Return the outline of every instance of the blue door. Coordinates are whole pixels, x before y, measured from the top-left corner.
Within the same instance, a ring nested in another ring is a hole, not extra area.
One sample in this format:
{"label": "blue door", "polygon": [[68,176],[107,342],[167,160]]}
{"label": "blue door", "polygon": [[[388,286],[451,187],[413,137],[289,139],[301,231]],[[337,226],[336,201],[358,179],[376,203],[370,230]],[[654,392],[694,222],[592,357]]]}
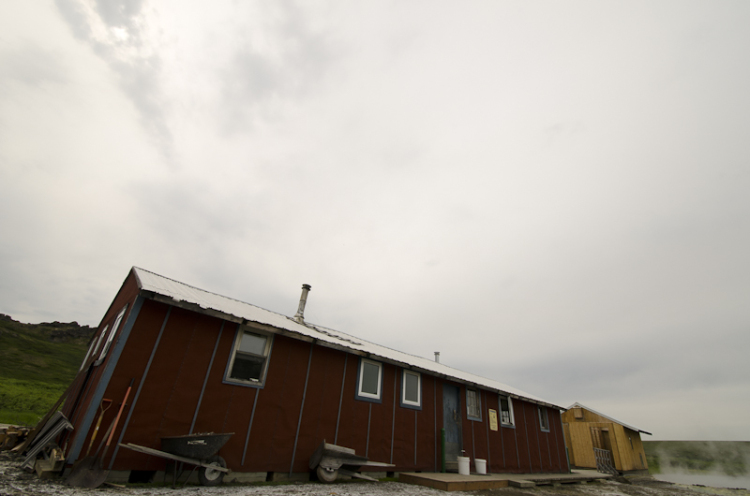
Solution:
{"label": "blue door", "polygon": [[446,441],[445,443],[446,459],[446,470],[458,470],[457,457],[461,454],[462,440],[460,397],[460,391],[459,387],[448,384],[443,384],[443,416]]}

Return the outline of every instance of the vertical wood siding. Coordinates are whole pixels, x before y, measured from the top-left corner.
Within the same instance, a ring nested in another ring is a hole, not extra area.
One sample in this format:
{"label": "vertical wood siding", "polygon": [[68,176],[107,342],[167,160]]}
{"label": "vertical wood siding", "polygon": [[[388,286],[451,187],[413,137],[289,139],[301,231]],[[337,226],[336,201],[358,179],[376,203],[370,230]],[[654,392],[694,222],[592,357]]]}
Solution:
{"label": "vertical wood siding", "polygon": [[[193,432],[235,432],[221,452],[231,470],[242,472],[308,472],[308,459],[322,440],[352,448],[373,460],[395,463],[394,471],[434,471],[440,468],[440,430],[443,426],[442,397],[444,379],[422,374],[422,409],[401,408],[401,368],[384,363],[381,402],[368,402],[355,399],[359,356],[279,335],[274,337],[264,388],[246,387],[222,382],[239,325],[174,307],[169,311],[168,305],[146,299],[104,396],[119,401],[132,377],[141,389],[136,402],[131,394],[128,408],[133,410],[128,423],[118,427],[118,433],[125,429],[122,442],[160,448],[160,437],[188,434],[194,419]],[[497,393],[480,390],[482,421],[467,420],[465,408],[465,387],[461,386],[463,448],[469,456],[488,459],[490,472],[561,472],[566,470],[562,427],[558,411],[549,410],[550,432],[540,432],[536,405],[514,399],[516,426],[489,430],[488,409],[498,410]],[[165,460],[120,448],[114,455],[113,470],[159,470],[165,467]],[[104,429],[115,415],[113,408],[102,423]],[[156,341],[162,325],[164,330],[157,347]],[[152,354],[154,359],[146,375],[146,367]]]}

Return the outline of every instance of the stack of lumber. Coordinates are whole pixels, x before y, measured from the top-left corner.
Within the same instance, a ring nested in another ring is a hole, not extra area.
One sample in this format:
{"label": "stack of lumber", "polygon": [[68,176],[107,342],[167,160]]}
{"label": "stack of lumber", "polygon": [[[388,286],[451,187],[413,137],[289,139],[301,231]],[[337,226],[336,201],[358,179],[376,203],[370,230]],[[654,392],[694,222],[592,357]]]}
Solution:
{"label": "stack of lumber", "polygon": [[11,425],[0,429],[0,451],[8,450],[12,449],[24,441],[29,433],[30,429],[25,427],[15,426]]}

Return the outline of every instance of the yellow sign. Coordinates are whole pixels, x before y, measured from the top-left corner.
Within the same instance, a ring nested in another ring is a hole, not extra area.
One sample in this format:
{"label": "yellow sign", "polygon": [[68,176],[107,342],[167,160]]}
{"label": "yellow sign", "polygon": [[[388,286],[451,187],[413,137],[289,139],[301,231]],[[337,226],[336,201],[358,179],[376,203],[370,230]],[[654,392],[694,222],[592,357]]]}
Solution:
{"label": "yellow sign", "polygon": [[493,432],[498,430],[498,420],[497,411],[493,410],[494,409],[489,409],[489,418],[490,428]]}

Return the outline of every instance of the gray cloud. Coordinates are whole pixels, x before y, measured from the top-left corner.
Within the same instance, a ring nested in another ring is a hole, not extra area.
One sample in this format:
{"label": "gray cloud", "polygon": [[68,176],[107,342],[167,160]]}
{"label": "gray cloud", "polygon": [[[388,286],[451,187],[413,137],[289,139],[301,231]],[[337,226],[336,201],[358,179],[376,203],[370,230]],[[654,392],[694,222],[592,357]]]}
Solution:
{"label": "gray cloud", "polygon": [[91,29],[82,8],[80,4],[74,0],[55,0],[55,4],[61,15],[68,25],[75,37],[84,41],[89,41],[91,34]]}
{"label": "gray cloud", "polygon": [[340,49],[335,49],[325,32],[315,31],[302,10],[293,2],[278,2],[273,7],[280,9],[279,19],[274,22],[273,28],[263,32],[273,46],[272,50],[259,48],[250,40],[242,41],[222,72],[221,121],[223,130],[228,134],[239,132],[254,124],[259,119],[273,119],[275,112],[272,104],[288,99],[295,100],[313,92],[325,75],[327,70],[340,54]]}
{"label": "gray cloud", "polygon": [[14,49],[0,52],[0,81],[14,81],[26,85],[37,86],[47,83],[61,84],[67,81],[66,69],[60,58],[60,54],[52,50],[46,49],[31,41],[27,41]]}
{"label": "gray cloud", "polygon": [[[168,99],[161,86],[162,68],[160,56],[139,54],[134,56],[122,57],[121,49],[134,50],[143,49],[146,42],[135,17],[139,15],[143,6],[142,0],[112,2],[104,0],[97,0],[96,9],[99,19],[90,20],[77,0],[54,0],[58,10],[76,37],[89,44],[97,55],[118,75],[121,89],[138,111],[141,124],[153,143],[161,152],[168,163],[172,163],[175,159],[172,134],[168,122]],[[91,23],[99,21],[107,28],[125,28],[127,40],[103,39],[94,35],[95,31]]]}
{"label": "gray cloud", "polygon": [[96,0],[96,7],[97,11],[103,20],[110,26],[123,27],[133,27],[133,18],[139,14],[143,6],[143,0]]}

